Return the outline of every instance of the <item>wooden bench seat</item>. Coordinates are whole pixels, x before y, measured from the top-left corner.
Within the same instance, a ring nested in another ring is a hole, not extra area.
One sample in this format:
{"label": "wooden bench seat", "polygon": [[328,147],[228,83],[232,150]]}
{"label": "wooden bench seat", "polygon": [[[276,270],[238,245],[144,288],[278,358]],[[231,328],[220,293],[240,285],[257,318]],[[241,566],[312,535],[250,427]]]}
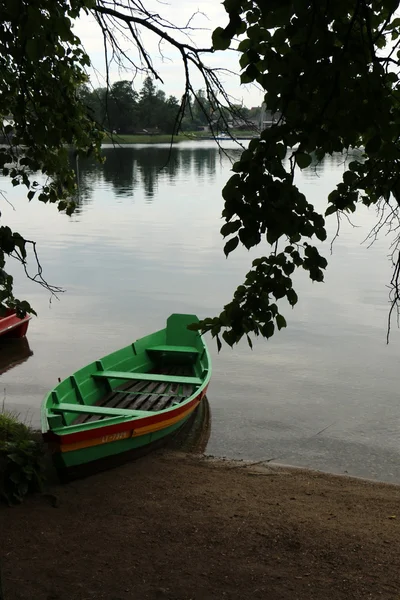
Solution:
{"label": "wooden bench seat", "polygon": [[131,410],[127,409],[106,407],[93,405],[87,405],[68,403],[61,403],[52,407],[52,413],[57,412],[62,413],[66,412],[83,413],[101,416],[112,416],[143,417],[145,416],[154,415],[154,412],[150,411]]}
{"label": "wooden bench seat", "polygon": [[196,377],[191,377],[176,375],[157,374],[149,373],[128,372],[118,371],[107,370],[103,371],[99,371],[92,374],[92,377],[96,378],[117,379],[144,381],[151,381],[167,383],[177,383],[199,385],[203,384],[203,379]]}

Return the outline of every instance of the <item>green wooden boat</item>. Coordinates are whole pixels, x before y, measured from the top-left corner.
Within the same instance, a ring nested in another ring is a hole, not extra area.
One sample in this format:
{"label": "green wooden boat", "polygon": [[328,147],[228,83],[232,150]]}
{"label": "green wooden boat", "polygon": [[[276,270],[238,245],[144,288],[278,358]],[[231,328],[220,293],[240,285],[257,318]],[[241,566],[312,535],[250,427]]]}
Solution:
{"label": "green wooden boat", "polygon": [[185,423],[204,397],[211,377],[211,363],[209,354],[203,339],[198,333],[187,329],[187,325],[199,321],[195,315],[173,314],[167,320],[166,328],[142,338],[130,345],[89,364],[61,382],[47,394],[42,405],[42,433],[53,454],[54,462],[60,473],[65,475],[81,466],[91,467],[115,457],[151,446],[172,433]]}

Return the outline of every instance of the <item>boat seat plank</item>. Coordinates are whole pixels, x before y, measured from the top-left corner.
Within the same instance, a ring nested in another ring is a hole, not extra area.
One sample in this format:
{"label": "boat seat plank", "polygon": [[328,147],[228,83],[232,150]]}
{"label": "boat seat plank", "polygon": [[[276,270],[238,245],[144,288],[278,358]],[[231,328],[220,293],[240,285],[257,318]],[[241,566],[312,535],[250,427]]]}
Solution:
{"label": "boat seat plank", "polygon": [[52,412],[59,413],[67,412],[82,413],[104,416],[119,416],[136,417],[134,416],[142,417],[154,414],[153,412],[147,411],[133,410],[116,408],[112,408],[101,406],[91,405],[93,406],[69,403],[61,403],[51,408]]}
{"label": "boat seat plank", "polygon": [[107,371],[99,371],[92,374],[92,377],[96,378],[119,379],[127,379],[141,381],[154,381],[166,383],[190,383],[194,385],[200,385],[204,382],[201,378],[176,375],[171,375],[148,373],[129,372],[117,371]]}
{"label": "boat seat plank", "polygon": [[173,353],[171,352],[180,353],[194,354],[198,355],[199,351],[196,347],[192,346],[181,346],[163,345],[160,345],[147,348],[147,352],[164,353]]}

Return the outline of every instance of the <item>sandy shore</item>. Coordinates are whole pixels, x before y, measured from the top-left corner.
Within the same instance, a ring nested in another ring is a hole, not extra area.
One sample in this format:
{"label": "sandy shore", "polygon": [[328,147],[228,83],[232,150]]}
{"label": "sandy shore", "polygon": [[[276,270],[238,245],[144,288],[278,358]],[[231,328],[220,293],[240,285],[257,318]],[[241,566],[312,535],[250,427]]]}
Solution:
{"label": "sandy shore", "polygon": [[5,600],[87,600],[166,599],[175,600],[246,599],[299,600],[400,599],[400,487],[294,469],[221,461],[165,450],[101,474],[49,490],[58,500],[49,495],[38,496],[15,508],[0,507],[1,561]]}

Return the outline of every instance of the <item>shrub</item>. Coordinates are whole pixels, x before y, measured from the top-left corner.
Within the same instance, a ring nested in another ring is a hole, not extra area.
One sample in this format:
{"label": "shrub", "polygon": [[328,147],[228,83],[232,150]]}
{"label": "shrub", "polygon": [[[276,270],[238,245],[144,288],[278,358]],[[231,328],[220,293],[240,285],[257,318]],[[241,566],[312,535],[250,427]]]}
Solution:
{"label": "shrub", "polygon": [[35,440],[29,427],[19,421],[18,416],[8,412],[1,412],[0,417],[0,498],[10,504],[21,503],[28,492],[41,491],[44,479],[42,462],[44,453],[42,444]]}

